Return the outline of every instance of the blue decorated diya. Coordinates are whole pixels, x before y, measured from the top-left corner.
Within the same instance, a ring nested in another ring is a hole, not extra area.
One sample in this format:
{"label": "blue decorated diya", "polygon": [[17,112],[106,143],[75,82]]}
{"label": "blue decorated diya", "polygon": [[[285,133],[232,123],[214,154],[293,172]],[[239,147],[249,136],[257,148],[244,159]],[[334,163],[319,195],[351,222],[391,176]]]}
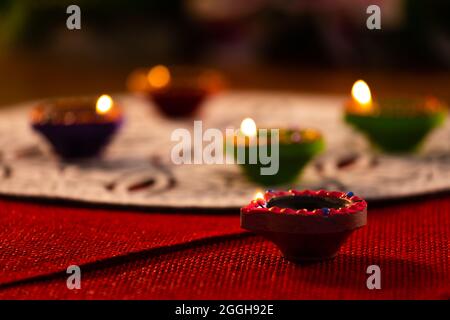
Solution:
{"label": "blue decorated diya", "polygon": [[61,157],[67,159],[91,157],[99,155],[104,148],[111,140],[123,122],[123,117],[121,108],[107,95],[103,95],[99,97],[84,97],[62,98],[44,101],[33,108],[31,114],[31,118],[32,128],[45,137],[52,146],[54,151]]}

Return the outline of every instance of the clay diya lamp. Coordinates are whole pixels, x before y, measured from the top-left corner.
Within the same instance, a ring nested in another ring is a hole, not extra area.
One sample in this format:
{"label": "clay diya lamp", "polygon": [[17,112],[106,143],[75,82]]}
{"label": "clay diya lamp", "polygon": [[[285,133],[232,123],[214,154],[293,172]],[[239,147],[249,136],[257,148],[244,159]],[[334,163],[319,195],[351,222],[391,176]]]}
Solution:
{"label": "clay diya lamp", "polygon": [[373,146],[386,152],[400,153],[405,152],[410,152],[418,150],[423,143],[427,135],[434,129],[443,124],[447,116],[447,107],[441,102],[435,98],[431,97],[425,98],[388,98],[372,100],[370,90],[366,83],[361,80],[355,83],[352,89],[353,99],[347,102],[345,108],[345,121],[361,132],[366,136]]}
{"label": "clay diya lamp", "polygon": [[196,115],[205,100],[211,95],[221,91],[224,87],[224,83],[222,75],[218,72],[214,70],[208,69],[181,67],[175,67],[169,68],[162,65],[158,65],[148,70],[137,70],[129,77],[128,86],[131,91],[144,93],[156,106],[161,113],[167,117],[172,118],[178,118],[191,117]]}
{"label": "clay diya lamp", "polygon": [[67,159],[97,156],[110,141],[121,125],[123,120],[121,108],[107,95],[103,95],[98,98],[94,97],[85,97],[63,98],[45,101],[39,104],[32,109],[31,116],[32,127],[47,139],[57,154],[63,158]]}
{"label": "clay diya lamp", "polygon": [[346,193],[335,191],[327,191],[323,190],[317,191],[304,190],[304,191],[291,190],[277,192],[268,190],[264,195],[260,194],[248,205],[241,209],[241,227],[261,235],[276,245],[287,259],[298,262],[323,260],[335,257],[341,246],[354,230],[366,225],[367,217],[367,204],[364,200],[350,192]]}
{"label": "clay diya lamp", "polygon": [[[288,128],[276,129],[276,133],[271,129],[260,130],[256,128],[256,125],[252,119],[247,118],[242,121],[240,130],[235,133],[233,137],[227,139],[227,154],[232,153],[236,163],[238,163],[245,175],[252,181],[261,185],[268,186],[276,186],[289,184],[295,182],[303,170],[310,161],[324,150],[325,146],[325,142],[323,137],[319,131],[312,129],[290,129]],[[262,168],[267,168],[268,164],[263,164],[259,159],[255,162],[250,160],[252,154],[260,155],[260,148],[265,147],[268,151],[267,155],[272,155],[274,144],[274,140],[278,145],[279,162],[278,171],[274,174],[262,174]],[[244,159],[239,160],[238,154],[245,155]],[[276,138],[272,140],[274,134],[276,134]]]}

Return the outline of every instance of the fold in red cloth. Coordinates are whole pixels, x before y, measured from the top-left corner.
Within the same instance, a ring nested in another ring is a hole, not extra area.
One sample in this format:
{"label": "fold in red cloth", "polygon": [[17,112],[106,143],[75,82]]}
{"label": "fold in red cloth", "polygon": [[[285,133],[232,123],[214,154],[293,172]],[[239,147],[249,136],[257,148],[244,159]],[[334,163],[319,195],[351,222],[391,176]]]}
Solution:
{"label": "fold in red cloth", "polygon": [[[0,299],[61,299],[291,299],[450,299],[448,267],[448,239],[450,215],[450,196],[435,199],[369,210],[368,226],[355,232],[343,247],[336,259],[315,264],[299,265],[284,260],[274,246],[260,238],[241,231],[238,215],[141,213],[65,208],[0,200],[0,266]],[[80,265],[82,271],[81,290],[67,290],[65,269],[71,264]],[[366,286],[366,268],[373,263],[381,267],[381,290],[369,290]]]}
{"label": "fold in red cloth", "polygon": [[0,263],[1,267],[0,284],[35,276],[40,276],[64,270],[71,264],[81,265],[141,251],[183,244],[210,237],[241,233],[238,215],[226,215],[210,217],[199,214],[170,214],[144,213],[61,207],[0,200]]}

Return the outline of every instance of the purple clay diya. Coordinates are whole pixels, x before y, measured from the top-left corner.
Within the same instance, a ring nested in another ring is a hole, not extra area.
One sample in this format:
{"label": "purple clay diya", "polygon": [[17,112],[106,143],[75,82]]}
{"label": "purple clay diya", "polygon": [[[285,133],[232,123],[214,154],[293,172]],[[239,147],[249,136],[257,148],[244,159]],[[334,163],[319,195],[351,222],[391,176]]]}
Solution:
{"label": "purple clay diya", "polygon": [[80,97],[56,99],[43,102],[34,107],[31,113],[32,128],[45,137],[59,156],[65,159],[83,158],[88,157],[97,156],[110,141],[121,125],[123,120],[122,109],[107,95],[103,95],[98,98],[92,97]]}
{"label": "purple clay diya", "polygon": [[217,71],[206,69],[199,69],[183,67],[175,67],[171,68],[161,65],[157,65],[148,70],[137,70],[129,77],[128,86],[131,91],[144,93],[156,106],[161,113],[169,118],[176,118],[191,117],[195,115],[205,100],[211,95],[223,89],[224,83],[222,76]]}
{"label": "purple clay diya", "polygon": [[367,204],[364,200],[350,192],[328,191],[322,190],[316,191],[306,190],[302,191],[294,190],[276,192],[268,190],[264,195],[260,194],[248,205],[241,209],[241,227],[261,235],[276,245],[287,259],[295,262],[318,261],[335,257],[341,246],[354,230],[366,225],[367,219]]}

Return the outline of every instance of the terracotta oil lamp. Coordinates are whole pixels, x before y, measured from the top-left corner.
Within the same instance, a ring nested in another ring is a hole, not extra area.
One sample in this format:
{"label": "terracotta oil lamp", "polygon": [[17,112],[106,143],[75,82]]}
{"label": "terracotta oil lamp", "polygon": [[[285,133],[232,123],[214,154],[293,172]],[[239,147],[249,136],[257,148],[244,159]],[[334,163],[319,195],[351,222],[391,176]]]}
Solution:
{"label": "terracotta oil lamp", "polygon": [[305,190],[273,191],[269,190],[264,194],[259,194],[246,206],[241,209],[241,227],[261,235],[276,245],[287,259],[297,262],[314,261],[329,259],[336,256],[341,246],[353,231],[366,225],[367,221],[367,204],[364,200],[350,192],[329,191],[321,190],[317,191]]}
{"label": "terracotta oil lamp", "polygon": [[404,98],[398,97],[373,100],[368,86],[364,81],[360,80],[354,83],[352,90],[352,99],[347,102],[345,106],[345,121],[350,124],[365,135],[373,146],[383,151],[396,153],[417,151],[423,143],[427,135],[434,129],[443,124],[447,116],[447,108],[444,104],[434,97],[410,98]]}
{"label": "terracotta oil lamp", "polygon": [[[239,153],[245,154],[245,160],[242,164],[237,161],[245,175],[252,181],[265,186],[274,186],[283,185],[295,182],[307,164],[316,156],[324,150],[325,146],[325,142],[323,136],[318,130],[312,129],[304,129],[284,128],[278,129],[279,166],[278,173],[271,175],[265,175],[261,174],[261,168],[265,166],[259,162],[253,164],[249,160],[249,156],[253,150],[257,155],[261,146],[266,146],[270,151],[272,146],[271,137],[271,129],[262,130],[257,129],[255,122],[251,118],[247,118],[242,121],[240,130],[231,139],[227,139],[228,146],[227,151],[231,150],[236,160]],[[262,139],[261,133],[268,133],[267,138]]]}
{"label": "terracotta oil lamp", "polygon": [[110,141],[121,125],[123,121],[122,110],[108,95],[103,95],[99,97],[84,97],[62,98],[44,101],[40,103],[32,109],[31,116],[32,128],[46,138],[52,146],[55,152],[63,158],[68,159],[90,157],[99,155],[104,148]]}
{"label": "terracotta oil lamp", "polygon": [[163,115],[169,118],[182,118],[195,116],[198,112],[204,101],[210,96],[220,91],[225,87],[222,75],[217,71],[210,69],[183,67],[169,67],[162,65],[157,65],[147,70],[137,70],[129,77],[128,86],[131,91],[143,93],[152,101]]}

